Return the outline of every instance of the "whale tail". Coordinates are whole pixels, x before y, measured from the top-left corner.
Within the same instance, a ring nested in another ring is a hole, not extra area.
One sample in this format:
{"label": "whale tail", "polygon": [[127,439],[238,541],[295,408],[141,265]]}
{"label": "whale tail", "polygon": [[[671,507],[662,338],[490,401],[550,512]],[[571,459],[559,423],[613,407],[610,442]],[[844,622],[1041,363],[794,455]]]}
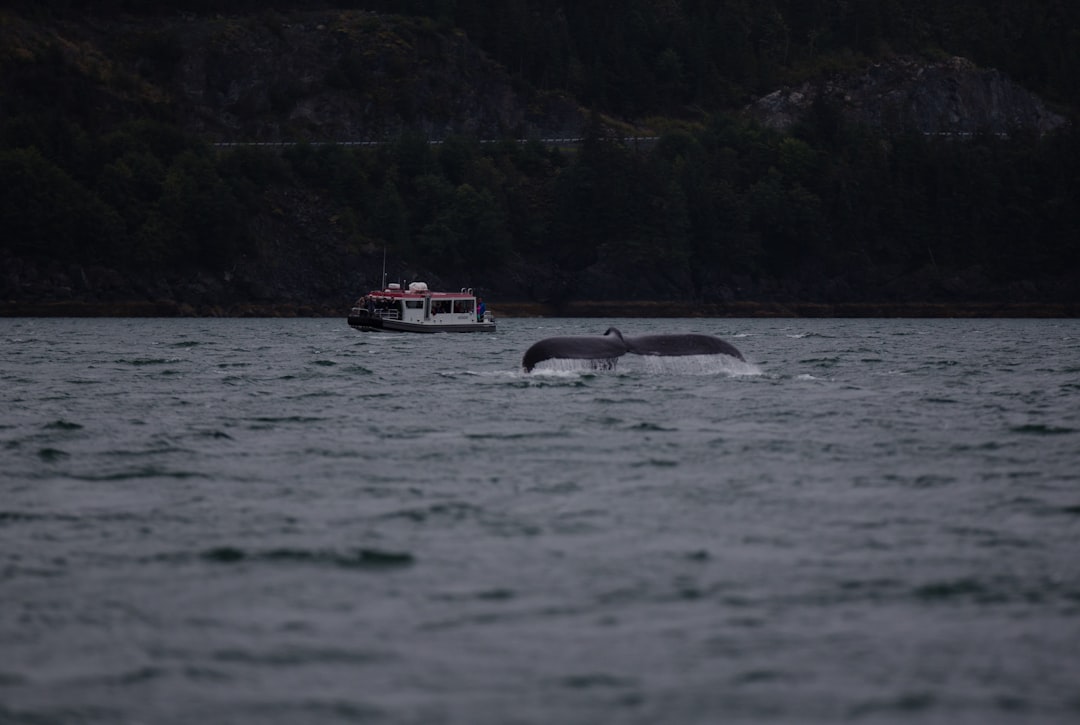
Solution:
{"label": "whale tail", "polygon": [[546,338],[532,345],[523,356],[522,365],[526,372],[531,372],[538,363],[551,359],[573,359],[602,361],[612,361],[609,366],[614,367],[614,360],[626,353],[628,349],[619,331],[614,329],[614,336],[576,336]]}
{"label": "whale tail", "polygon": [[537,342],[528,349],[522,359],[522,365],[526,372],[531,372],[537,364],[550,359],[568,359],[606,361],[600,365],[604,369],[613,369],[618,358],[627,353],[648,356],[681,356],[725,354],[745,362],[743,355],[732,345],[717,337],[701,334],[674,334],[625,337],[616,327],[611,327],[601,336],[574,336],[546,338]]}
{"label": "whale tail", "polygon": [[728,342],[713,336],[701,334],[670,334],[666,335],[653,335],[634,337],[626,339],[629,352],[641,355],[666,356],[679,356],[724,354],[746,361],[741,352]]}

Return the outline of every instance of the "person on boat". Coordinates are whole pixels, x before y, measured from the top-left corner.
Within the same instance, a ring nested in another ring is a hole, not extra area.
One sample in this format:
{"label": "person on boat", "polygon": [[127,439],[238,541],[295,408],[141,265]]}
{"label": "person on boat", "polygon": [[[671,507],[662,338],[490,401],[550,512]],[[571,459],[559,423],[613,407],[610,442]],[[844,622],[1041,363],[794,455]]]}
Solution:
{"label": "person on boat", "polygon": [[477,307],[476,309],[478,322],[482,322],[484,319],[486,307],[481,297],[477,297]]}

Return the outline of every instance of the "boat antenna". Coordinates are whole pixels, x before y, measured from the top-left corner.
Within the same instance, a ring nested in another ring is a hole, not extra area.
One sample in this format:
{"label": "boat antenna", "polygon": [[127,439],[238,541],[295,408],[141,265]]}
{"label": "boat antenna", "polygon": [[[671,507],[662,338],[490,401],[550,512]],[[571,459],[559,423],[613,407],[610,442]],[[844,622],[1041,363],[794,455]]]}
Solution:
{"label": "boat antenna", "polygon": [[381,289],[386,289],[387,280],[386,273],[386,246],[384,242],[383,249],[382,272],[382,280]]}

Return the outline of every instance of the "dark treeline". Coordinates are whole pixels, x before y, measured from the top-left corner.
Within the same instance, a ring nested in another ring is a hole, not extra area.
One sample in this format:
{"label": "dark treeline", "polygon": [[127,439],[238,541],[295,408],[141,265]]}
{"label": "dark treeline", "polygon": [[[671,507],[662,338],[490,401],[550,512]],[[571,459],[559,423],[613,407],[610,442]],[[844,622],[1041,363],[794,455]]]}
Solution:
{"label": "dark treeline", "polygon": [[750,95],[769,92],[779,85],[890,53],[946,53],[968,57],[980,65],[998,68],[1050,100],[1074,105],[1080,94],[1080,3],[1051,0],[776,0],[571,0],[354,0],[280,0],[269,5],[257,0],[8,0],[38,13],[88,10],[98,13],[122,12],[164,15],[180,11],[203,13],[245,13],[342,8],[424,16],[466,31],[472,41],[537,88],[564,90],[593,108],[631,116],[668,113],[689,108],[712,110],[742,104]]}
{"label": "dark treeline", "polygon": [[14,255],[56,255],[73,264],[101,265],[133,274],[233,267],[254,249],[250,219],[272,213],[266,192],[275,188],[314,189],[336,209],[333,225],[356,243],[388,247],[393,255],[447,273],[466,270],[476,279],[494,279],[512,259],[540,260],[555,271],[554,279],[517,290],[522,298],[553,299],[576,295],[599,267],[616,282],[589,288],[598,297],[694,298],[715,301],[738,299],[743,286],[785,297],[836,301],[929,299],[1072,298],[1072,288],[1025,288],[1080,266],[1075,234],[1080,225],[1080,139],[1072,130],[1047,138],[945,140],[911,136],[886,141],[857,127],[834,126],[825,135],[810,122],[791,135],[783,135],[720,115],[700,130],[668,133],[649,154],[596,138],[570,155],[535,144],[492,145],[457,137],[433,148],[419,135],[376,149],[297,146],[280,155],[246,148],[221,154],[158,123],[135,122],[102,138],[88,138],[73,126],[45,152],[5,136],[0,171],[9,189],[0,198],[3,247]]}
{"label": "dark treeline", "polygon": [[[980,64],[998,67],[1045,96],[1066,102],[1080,98],[1080,47],[1076,36],[1080,23],[1080,5],[1049,0],[1031,0],[1004,3],[997,0],[958,0],[946,3],[929,0],[761,0],[757,2],[700,0],[669,2],[654,0],[557,2],[518,0],[492,5],[476,0],[413,0],[417,12],[435,15],[453,7],[453,21],[509,68],[539,87],[566,89],[589,105],[632,116],[691,107],[714,109],[742,104],[750,94],[768,93],[783,84],[888,53],[944,52],[968,57]],[[386,10],[398,3],[383,2]]]}
{"label": "dark treeline", "polygon": [[[1080,138],[1074,126],[1047,136],[980,137],[964,140],[885,135],[847,122],[825,103],[788,133],[771,132],[728,112],[751,94],[873,54],[912,49],[963,54],[1004,67],[1059,102],[1077,98],[1076,3],[933,2],[891,0],[834,2],[702,2],[552,3],[415,0],[403,3],[351,2],[373,10],[408,9],[463,28],[514,73],[538,88],[570,90],[595,108],[615,114],[681,117],[654,125],[670,130],[647,152],[605,140],[598,125],[577,151],[455,137],[435,148],[413,133],[375,149],[299,146],[280,154],[246,149],[218,152],[165,117],[96,125],[72,111],[93,114],[100,98],[59,53],[34,67],[33,88],[5,85],[0,130],[0,255],[112,269],[131,278],[238,269],[260,254],[257,222],[289,215],[281,190],[308,192],[333,208],[328,221],[309,222],[308,238],[332,232],[345,240],[342,251],[383,249],[423,270],[461,271],[494,287],[508,269],[521,270],[512,293],[524,299],[587,297],[691,298],[709,301],[768,297],[830,301],[963,299],[1075,301],[1080,260]],[[94,12],[244,11],[251,2],[52,1],[31,3],[38,17],[93,7]]]}

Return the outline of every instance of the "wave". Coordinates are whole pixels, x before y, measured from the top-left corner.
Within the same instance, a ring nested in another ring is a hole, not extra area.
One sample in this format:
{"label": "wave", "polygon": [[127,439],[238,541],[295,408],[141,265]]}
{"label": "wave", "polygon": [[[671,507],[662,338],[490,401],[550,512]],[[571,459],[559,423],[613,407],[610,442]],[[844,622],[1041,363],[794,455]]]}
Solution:
{"label": "wave", "polygon": [[228,546],[219,546],[201,552],[199,556],[202,560],[215,563],[228,564],[243,562],[282,563],[302,563],[333,566],[351,569],[391,569],[411,566],[416,560],[410,552],[400,552],[369,548],[363,548],[347,551],[297,549],[283,548],[255,551],[248,551],[240,547]]}
{"label": "wave", "polygon": [[549,359],[537,364],[530,374],[565,378],[607,372],[622,374],[642,373],[661,376],[725,375],[731,377],[762,375],[762,370],[758,365],[740,360],[728,355],[708,355],[667,356],[645,355],[627,355],[614,360]]}
{"label": "wave", "polygon": [[205,473],[197,471],[173,470],[153,465],[105,473],[81,474],[67,474],[71,479],[93,482],[112,482],[132,480],[161,478],[182,480],[189,479],[204,479],[209,478]]}
{"label": "wave", "polygon": [[114,360],[115,363],[131,365],[137,367],[163,365],[181,363],[186,361],[180,358],[142,358],[124,359],[123,358]]}
{"label": "wave", "polygon": [[1041,424],[1024,424],[1026,425],[1014,426],[1009,430],[1014,433],[1041,435],[1059,435],[1075,433],[1076,429],[1066,427]]}
{"label": "wave", "polygon": [[70,431],[83,429],[85,427],[80,424],[60,419],[44,425],[43,428],[49,430],[59,430]]}

